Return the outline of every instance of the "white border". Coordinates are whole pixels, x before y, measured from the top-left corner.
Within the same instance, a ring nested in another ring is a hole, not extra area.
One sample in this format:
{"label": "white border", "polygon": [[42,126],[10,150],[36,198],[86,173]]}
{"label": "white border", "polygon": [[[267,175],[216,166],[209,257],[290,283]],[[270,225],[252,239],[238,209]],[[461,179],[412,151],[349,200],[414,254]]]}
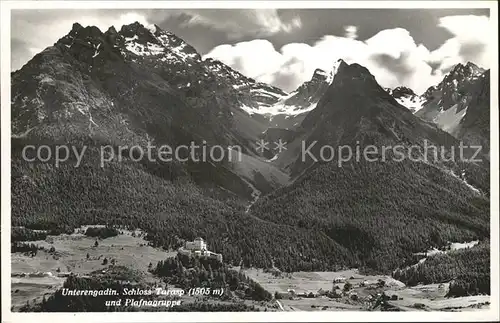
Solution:
{"label": "white border", "polygon": [[[74,322],[161,322],[165,321],[188,322],[237,322],[252,321],[256,322],[273,321],[279,322],[316,321],[320,322],[333,321],[377,321],[385,322],[408,321],[499,321],[499,216],[499,172],[498,72],[498,14],[497,1],[273,1],[96,1],[0,1],[1,7],[1,138],[1,186],[2,192],[1,201],[2,283],[2,322],[49,322],[70,320]],[[493,60],[491,64],[491,158],[491,303],[489,311],[466,312],[330,312],[326,311],[310,312],[260,312],[222,313],[218,312],[152,313],[141,312],[133,313],[16,313],[10,312],[11,296],[10,276],[11,272],[10,257],[10,174],[11,170],[10,165],[10,126],[10,13],[11,9],[134,9],[157,8],[188,8],[368,8],[437,8],[441,9],[478,8],[490,8],[491,37],[493,52],[490,56]]]}

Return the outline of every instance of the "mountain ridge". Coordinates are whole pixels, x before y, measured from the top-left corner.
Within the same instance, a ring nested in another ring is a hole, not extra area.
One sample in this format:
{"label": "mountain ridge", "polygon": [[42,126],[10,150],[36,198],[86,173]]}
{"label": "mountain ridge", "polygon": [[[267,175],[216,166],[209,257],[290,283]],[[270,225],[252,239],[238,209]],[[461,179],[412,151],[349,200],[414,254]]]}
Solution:
{"label": "mountain ridge", "polygon": [[[367,68],[338,60],[329,72],[316,70],[311,79],[289,94],[251,79],[215,60],[202,60],[194,48],[169,32],[135,23],[117,30],[111,27],[103,33],[97,28],[75,24],[68,34],[40,53],[12,75],[12,206],[13,225],[44,229],[55,227],[62,232],[83,224],[118,224],[143,228],[154,245],[173,249],[179,237],[191,239],[199,235],[206,237],[230,264],[270,268],[272,264],[284,270],[322,270],[356,266],[386,271],[404,262],[405,257],[446,239],[482,239],[490,231],[487,219],[489,190],[483,168],[475,164],[410,162],[366,163],[347,162],[342,168],[332,161],[303,162],[299,159],[301,142],[332,146],[351,145],[421,145],[424,139],[443,146],[445,153],[458,142],[455,138],[427,122],[419,119],[382,88]],[[120,162],[113,160],[104,168],[98,167],[99,147],[107,144],[117,151],[120,146],[156,144],[181,145],[205,140],[208,146],[242,146],[243,161],[236,165],[231,161],[199,163],[194,162],[162,164],[147,161],[135,162],[133,153]],[[60,167],[44,162],[29,163],[21,157],[22,147],[28,144],[64,145],[89,146],[89,152],[81,167],[74,168],[74,160]],[[284,135],[289,142],[286,151],[266,156],[258,152],[256,139],[275,140]],[[279,113],[264,116],[277,103],[284,109]],[[321,153],[318,145],[311,153]],[[407,231],[416,224],[415,233]],[[291,182],[284,170],[292,175]]]}
{"label": "mountain ridge", "polygon": [[[273,192],[257,201],[251,211],[260,218],[277,223],[286,222],[295,227],[310,229],[323,233],[353,253],[352,258],[358,266],[385,268],[396,268],[409,256],[408,251],[421,249],[423,245],[454,239],[468,239],[473,236],[487,238],[489,230],[489,209],[488,205],[489,173],[483,165],[455,160],[448,162],[432,159],[424,150],[414,154],[408,149],[403,159],[398,161],[394,152],[384,155],[378,150],[370,156],[376,160],[357,159],[344,150],[333,150],[340,147],[364,149],[368,146],[383,147],[423,147],[426,139],[447,155],[459,143],[453,136],[418,118],[400,104],[377,83],[373,75],[365,68],[357,64],[342,63],[332,83],[314,110],[309,113],[300,126],[302,133],[293,141],[305,143],[305,147],[312,147],[305,160],[300,157],[300,149],[296,149],[295,161],[289,165],[294,182]],[[480,190],[471,187],[467,182],[471,178],[483,178],[476,183]],[[322,157],[322,150],[330,153]],[[346,157],[342,164],[336,162]]]}

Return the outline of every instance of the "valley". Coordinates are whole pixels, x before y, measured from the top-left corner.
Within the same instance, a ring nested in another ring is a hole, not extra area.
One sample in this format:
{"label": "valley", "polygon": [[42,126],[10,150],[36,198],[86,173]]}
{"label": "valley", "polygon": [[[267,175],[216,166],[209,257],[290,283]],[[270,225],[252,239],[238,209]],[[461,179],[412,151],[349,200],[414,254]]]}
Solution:
{"label": "valley", "polygon": [[[228,305],[243,304],[267,311],[313,311],[317,310],[338,311],[371,311],[375,310],[396,311],[446,311],[479,310],[489,308],[490,299],[489,295],[449,297],[450,283],[407,285],[387,275],[363,273],[357,269],[353,269],[330,272],[282,272],[276,267],[271,269],[243,268],[236,266],[229,266],[230,270],[241,273],[259,284],[275,297],[265,301],[248,300],[231,297],[218,300],[207,297],[184,296],[179,299],[185,307],[194,302],[201,301],[211,304]],[[120,280],[138,279],[143,283],[153,287],[164,286],[163,280],[151,271],[158,263],[177,256],[177,252],[151,247],[147,241],[143,239],[145,233],[140,230],[119,229],[119,235],[105,238],[93,238],[85,234],[88,228],[104,228],[104,226],[83,226],[71,234],[64,234],[57,236],[47,236],[46,240],[28,241],[41,249],[34,255],[17,252],[12,254],[12,310],[17,311],[25,309],[26,303],[35,306],[48,299],[62,287],[68,276],[75,276],[84,279],[99,277],[96,273],[112,272],[117,268],[126,267],[130,273],[123,272]],[[451,244],[451,251],[475,247],[476,242]],[[424,253],[429,257],[433,257],[440,252],[434,250]],[[387,299],[382,302],[381,295],[387,295]],[[155,297],[156,300],[169,298]]]}
{"label": "valley", "polygon": [[[346,270],[335,272],[307,272],[285,273],[280,274],[254,269],[247,269],[243,271],[273,294],[277,293],[281,295],[278,301],[281,305],[283,311],[315,311],[319,310],[336,311],[364,311],[381,310],[380,306],[376,307],[377,301],[384,292],[388,296],[387,305],[382,306],[382,310],[395,311],[418,311],[483,310],[488,308],[490,301],[489,295],[472,296],[452,298],[446,297],[449,289],[449,283],[411,286],[407,286],[401,282],[389,276],[379,275],[362,274],[356,269]],[[332,285],[336,295],[332,296],[326,296],[327,292],[332,290]],[[348,290],[344,290],[345,281],[352,285]]]}

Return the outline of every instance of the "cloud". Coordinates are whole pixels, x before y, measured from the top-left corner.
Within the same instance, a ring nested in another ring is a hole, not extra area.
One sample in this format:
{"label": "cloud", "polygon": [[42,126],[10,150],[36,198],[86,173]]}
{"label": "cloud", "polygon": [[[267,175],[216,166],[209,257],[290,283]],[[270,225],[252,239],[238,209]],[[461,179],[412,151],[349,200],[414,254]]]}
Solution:
{"label": "cloud", "polygon": [[[258,40],[218,46],[204,56],[218,59],[243,73],[263,82],[267,82],[289,91],[293,90],[305,81],[310,79],[317,67],[329,71],[336,60],[342,58],[348,63],[358,63],[368,68],[380,84],[385,87],[408,86],[418,93],[422,93],[430,86],[439,83],[452,66],[460,62],[471,61],[483,67],[489,66],[487,56],[489,23],[487,17],[470,16],[441,17],[438,25],[452,32],[453,37],[445,41],[442,46],[431,52],[422,44],[417,44],[408,30],[402,28],[386,29],[363,41],[357,39],[357,26],[344,26],[344,36],[326,35],[312,45],[301,43],[289,43],[277,50],[266,40]],[[461,24],[468,24],[467,29]]]}
{"label": "cloud", "polygon": [[345,31],[344,37],[352,39],[356,39],[358,37],[357,33],[358,27],[353,25],[347,25],[349,26],[344,26],[344,33]]}
{"label": "cloud", "polygon": [[491,32],[494,27],[490,25],[490,21],[487,16],[465,15],[458,15],[454,16],[440,17],[438,26],[444,28],[454,36],[443,43],[439,48],[432,52],[429,58],[429,62],[433,64],[438,64],[441,70],[446,71],[458,63],[464,63],[471,61],[483,67],[490,67],[491,57],[489,56],[492,36]]}
{"label": "cloud", "polygon": [[90,10],[12,10],[12,41],[17,44],[15,55],[12,55],[12,69],[19,68],[37,53],[54,43],[69,32],[74,22],[78,22],[84,26],[94,25],[104,31],[113,24],[118,30],[123,25],[137,21],[145,25],[155,23],[159,24],[169,18],[182,16],[186,18],[183,25],[200,25],[226,32],[229,38],[235,39],[250,35],[257,37],[273,35],[280,32],[289,33],[301,27],[302,23],[298,16],[285,21],[280,18],[276,9],[181,9],[159,10],[150,9],[138,10]]}
{"label": "cloud", "polygon": [[352,38],[329,35],[323,37],[312,45],[301,43],[293,43],[285,45],[278,51],[267,41],[262,40],[217,46],[205,56],[218,59],[245,74],[264,82],[268,82],[289,91],[293,90],[305,81],[310,79],[316,68],[330,70],[336,60],[341,58],[350,63],[358,63],[368,68],[382,86],[394,87],[401,85],[407,85],[419,91],[424,91],[431,84],[437,80],[436,76],[431,75],[432,68],[426,64],[425,60],[429,54],[428,50],[421,45],[417,45],[406,30],[398,28],[382,31],[365,41],[356,40]]}
{"label": "cloud", "polygon": [[282,55],[275,50],[273,44],[267,40],[257,39],[251,41],[238,43],[237,46],[225,45],[218,46],[211,51],[211,56],[233,67],[245,75],[249,77],[260,79],[265,78],[268,71],[279,69],[282,64]]}
{"label": "cloud", "polygon": [[295,17],[286,23],[280,18],[276,9],[258,9],[230,10],[210,9],[205,9],[193,10],[183,9],[178,11],[191,17],[186,22],[187,25],[204,25],[217,30],[225,31],[229,38],[239,38],[246,35],[250,35],[259,37],[272,35],[281,32],[289,33],[296,29],[301,27],[302,23],[299,17]]}

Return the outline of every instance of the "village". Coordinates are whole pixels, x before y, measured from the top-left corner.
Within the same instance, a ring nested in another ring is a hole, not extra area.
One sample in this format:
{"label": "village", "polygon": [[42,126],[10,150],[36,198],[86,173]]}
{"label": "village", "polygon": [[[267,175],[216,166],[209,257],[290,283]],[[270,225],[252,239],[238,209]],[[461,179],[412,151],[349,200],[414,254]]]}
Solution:
{"label": "village", "polygon": [[[259,284],[273,296],[270,303],[252,303],[268,310],[287,311],[309,311],[326,310],[330,311],[355,310],[422,311],[460,309],[477,310],[489,307],[489,295],[482,295],[453,298],[446,297],[450,283],[409,286],[387,275],[368,275],[356,269],[351,269],[333,272],[300,272],[286,273],[273,266],[267,269],[247,268],[229,265],[230,269],[240,272]],[[165,250],[152,247],[144,238],[144,232],[137,230],[132,231],[120,229],[118,235],[97,240],[85,234],[90,226],[84,226],[70,235],[49,236],[44,240],[32,241],[41,249],[35,253],[24,253],[18,252],[13,254],[12,271],[13,306],[17,309],[29,302],[40,301],[44,295],[50,295],[58,288],[62,287],[66,278],[71,274],[81,277],[89,277],[92,272],[107,276],[107,263],[129,268],[143,276],[145,280],[157,287],[164,287],[150,271],[152,265],[166,259],[180,254],[223,262],[223,255],[210,250],[206,241],[200,237],[186,242],[176,250]]]}

